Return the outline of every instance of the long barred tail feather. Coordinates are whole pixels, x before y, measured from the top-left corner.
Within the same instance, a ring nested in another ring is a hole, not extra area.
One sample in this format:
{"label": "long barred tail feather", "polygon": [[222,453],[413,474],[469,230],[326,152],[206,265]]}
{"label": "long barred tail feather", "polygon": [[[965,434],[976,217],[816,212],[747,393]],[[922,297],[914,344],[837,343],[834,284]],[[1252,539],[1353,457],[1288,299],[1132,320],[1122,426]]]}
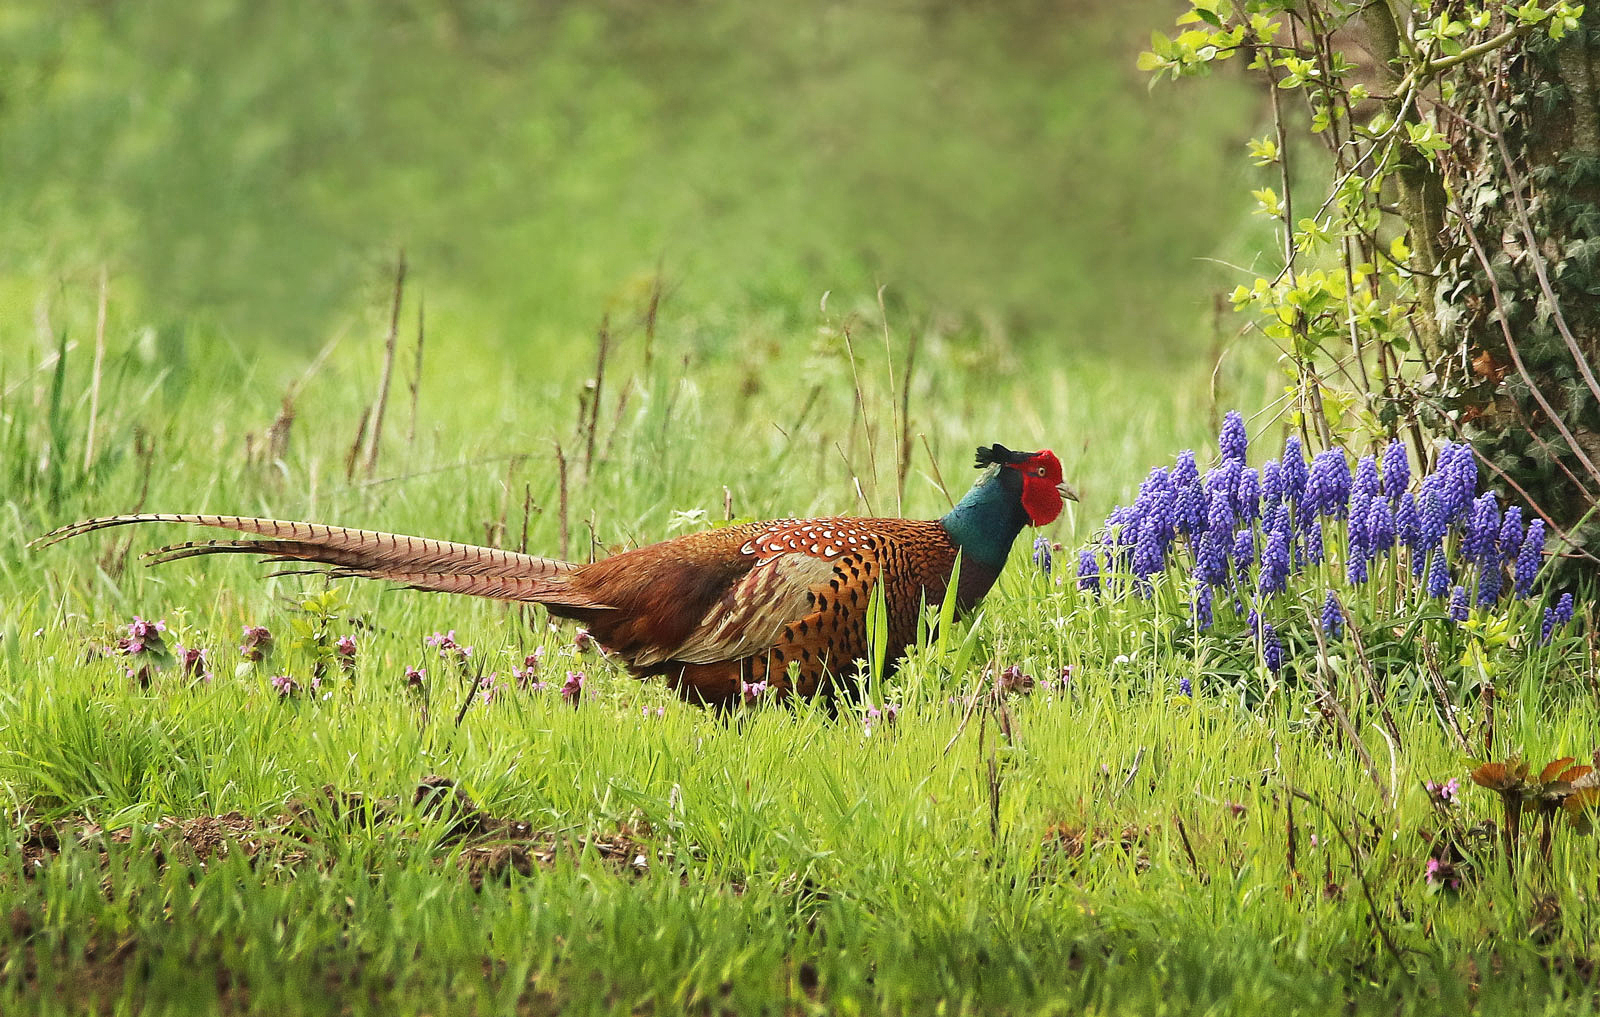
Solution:
{"label": "long barred tail feather", "polygon": [[33,541],[31,546],[42,547],[76,536],[121,525],[161,522],[207,526],[257,535],[263,539],[194,541],[162,547],[145,555],[151,565],[211,554],[251,553],[277,563],[306,563],[325,566],[334,574],[388,580],[420,589],[593,608],[605,607],[564,588],[563,577],[577,567],[574,563],[493,548],[376,531],[252,517],[187,514],[136,514],[94,518],[66,525]]}

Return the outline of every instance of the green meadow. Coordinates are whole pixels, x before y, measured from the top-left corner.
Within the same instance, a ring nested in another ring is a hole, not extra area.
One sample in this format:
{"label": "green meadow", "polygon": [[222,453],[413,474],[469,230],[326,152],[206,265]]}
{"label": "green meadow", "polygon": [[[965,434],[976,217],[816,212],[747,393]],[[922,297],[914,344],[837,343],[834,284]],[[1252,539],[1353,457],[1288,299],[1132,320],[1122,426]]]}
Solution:
{"label": "green meadow", "polygon": [[[1214,464],[1223,413],[1245,411],[1257,466],[1292,433],[1277,356],[1215,297],[1271,257],[1242,149],[1266,102],[1239,79],[1149,93],[1133,59],[1167,5],[640,5],[618,1],[512,11],[488,4],[23,5],[0,15],[0,211],[0,834],[0,1013],[156,1014],[1583,1013],[1595,1009],[1597,842],[1557,815],[1500,851],[1501,801],[1468,776],[1488,756],[1586,760],[1597,745],[1592,649],[1583,623],[1544,647],[1533,609],[1506,611],[1487,700],[1467,668],[1473,639],[1432,614],[1412,628],[1386,593],[1348,605],[1377,637],[1358,652],[1294,643],[1301,678],[1277,680],[1252,658],[1241,621],[1209,643],[1185,628],[1184,589],[1160,579],[1152,597],[1078,589],[1075,552],[1180,449]],[[29,543],[59,524],[112,513],[202,511],[322,521],[587,559],[730,521],[819,514],[938,516],[971,485],[973,447],[1054,448],[1082,499],[1043,532],[1027,531],[979,612],[925,634],[892,677],[866,664],[861,700],[706,712],[636,679],[540,609],[289,573],[233,555],[145,568],[142,551],[215,534],[174,526],[115,529],[43,548]],[[118,647],[137,618],[165,626],[144,654]],[[1456,876],[1430,878],[1444,837],[1460,849]],[[1037,535],[1057,545],[1048,572],[1029,553]],[[438,632],[473,650],[464,661],[428,641]],[[1426,788],[1457,779],[1453,802]]]}

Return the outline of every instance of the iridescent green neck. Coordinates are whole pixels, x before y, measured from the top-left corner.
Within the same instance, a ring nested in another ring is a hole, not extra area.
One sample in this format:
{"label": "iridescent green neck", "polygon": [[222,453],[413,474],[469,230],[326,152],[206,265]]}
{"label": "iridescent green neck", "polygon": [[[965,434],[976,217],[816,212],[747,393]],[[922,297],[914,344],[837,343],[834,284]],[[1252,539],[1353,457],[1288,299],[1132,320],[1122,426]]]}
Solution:
{"label": "iridescent green neck", "polygon": [[980,480],[940,522],[967,558],[997,571],[1001,569],[1017,536],[1029,521],[1020,499],[1021,477],[1013,470],[1001,469]]}

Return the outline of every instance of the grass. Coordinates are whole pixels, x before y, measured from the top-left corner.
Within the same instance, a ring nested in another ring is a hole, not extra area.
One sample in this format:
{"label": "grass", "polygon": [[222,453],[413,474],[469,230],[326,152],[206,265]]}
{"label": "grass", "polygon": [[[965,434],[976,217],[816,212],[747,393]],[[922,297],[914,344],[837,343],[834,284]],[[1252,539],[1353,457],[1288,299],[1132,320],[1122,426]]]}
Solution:
{"label": "grass", "polygon": [[[292,356],[182,363],[116,348],[107,356],[95,456],[83,467],[89,360],[80,349],[6,383],[4,471],[13,492],[1,522],[0,789],[4,794],[0,1009],[10,1012],[589,1013],[929,1012],[1108,1013],[1585,1011],[1593,1006],[1594,842],[1558,835],[1548,864],[1528,850],[1513,874],[1487,857],[1459,893],[1427,884],[1423,835],[1440,824],[1421,782],[1465,776],[1465,761],[1421,689],[1390,703],[1404,736],[1391,755],[1367,702],[1346,703],[1396,797],[1386,808],[1367,773],[1294,688],[1251,710],[1215,686],[1180,698],[1175,681],[1197,668],[1142,602],[1098,602],[1030,567],[1023,547],[970,631],[920,649],[878,698],[900,703],[892,724],[800,706],[713,717],[628,678],[535,614],[530,629],[510,607],[351,584],[307,612],[325,584],[229,560],[139,569],[128,553],[188,534],[117,531],[39,551],[24,542],[65,519],[134,507],[260,512],[515,545],[551,549],[563,530],[555,441],[566,461],[572,554],[647,541],[733,515],[941,511],[940,475],[957,496],[978,440],[1054,445],[1086,502],[1049,533],[1070,546],[1175,448],[1202,445],[1213,427],[1208,364],[1180,361],[1159,375],[1098,357],[995,356],[949,339],[922,346],[908,404],[913,456],[903,499],[896,495],[894,422],[907,338],[861,314],[821,320],[817,339],[755,346],[756,363],[700,354],[667,327],[645,363],[643,326],[618,328],[605,369],[593,464],[586,467],[577,384],[533,381],[487,353],[444,341],[422,377],[414,443],[400,377],[374,479],[344,466],[379,372],[379,342],[347,342],[313,368]],[[1584,686],[1525,668],[1503,678],[1497,738],[1537,759],[1592,748]],[[166,643],[207,648],[216,677],[198,683],[167,667],[142,686],[112,657],[85,658],[136,614],[167,621]],[[448,628],[474,647],[474,664],[503,675],[542,645],[546,690],[503,688],[452,724],[469,682],[422,640]],[[529,823],[529,837],[461,838],[449,816],[411,801],[419,780],[446,775],[489,816]],[[354,671],[332,670],[317,695],[280,698],[269,678],[283,672],[306,684],[326,650],[294,645],[296,631],[358,639]],[[1042,679],[1072,668],[1072,682],[993,703],[981,672],[1011,663]],[[253,845],[217,853],[180,822],[232,814]],[[296,414],[280,458],[243,455],[245,428],[258,449],[291,384]],[[251,665],[236,650],[243,624],[275,632],[273,656]],[[1243,406],[1265,401],[1257,376],[1240,366],[1221,382]],[[574,710],[554,691],[569,668],[587,672],[589,693]],[[1468,789],[1458,824],[1494,817],[1492,795]],[[427,718],[404,669],[429,670]]]}

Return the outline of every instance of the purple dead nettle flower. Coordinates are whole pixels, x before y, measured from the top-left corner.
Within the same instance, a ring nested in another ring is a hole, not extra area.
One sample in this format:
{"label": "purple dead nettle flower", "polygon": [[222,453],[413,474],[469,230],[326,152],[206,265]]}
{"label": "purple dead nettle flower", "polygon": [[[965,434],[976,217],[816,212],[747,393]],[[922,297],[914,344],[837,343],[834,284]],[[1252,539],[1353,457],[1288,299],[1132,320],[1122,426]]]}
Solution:
{"label": "purple dead nettle flower", "polygon": [[564,682],[560,690],[561,697],[575,708],[580,704],[585,681],[585,674],[581,671],[568,671]]}
{"label": "purple dead nettle flower", "polygon": [[214,677],[206,651],[198,647],[188,647],[178,644],[175,649],[176,656],[181,668],[182,677],[208,682],[212,681]]}
{"label": "purple dead nettle flower", "polygon": [[260,662],[271,652],[273,638],[269,630],[263,626],[244,625],[240,653],[245,660]]}
{"label": "purple dead nettle flower", "polygon": [[335,642],[335,651],[340,657],[349,658],[353,658],[357,652],[357,644],[355,639],[350,634],[342,637]]}
{"label": "purple dead nettle flower", "polygon": [[741,690],[743,701],[747,704],[752,704],[766,696],[771,690],[769,683],[764,680],[754,682],[741,682]]}
{"label": "purple dead nettle flower", "polygon": [[148,652],[160,654],[165,650],[163,637],[166,627],[163,621],[150,621],[136,615],[134,620],[126,626],[127,636],[118,640],[116,648],[122,655],[135,656]]}
{"label": "purple dead nettle flower", "polygon": [[271,684],[281,698],[287,698],[298,694],[301,690],[301,686],[288,675],[281,674],[271,677]]}
{"label": "purple dead nettle flower", "polygon": [[863,722],[864,734],[870,737],[876,725],[880,722],[886,726],[892,726],[898,717],[898,705],[887,703],[881,708],[870,703],[864,713]]}
{"label": "purple dead nettle flower", "polygon": [[1246,458],[1248,441],[1245,425],[1242,417],[1238,411],[1229,411],[1225,416],[1219,439],[1219,448],[1224,460],[1243,462]]}
{"label": "purple dead nettle flower", "polygon": [[1050,575],[1053,563],[1052,556],[1052,543],[1049,538],[1041,535],[1034,540],[1032,558],[1033,563],[1046,577]]}
{"label": "purple dead nettle flower", "polygon": [[1389,443],[1384,452],[1382,462],[1382,492],[1392,501],[1399,499],[1409,486],[1410,476],[1409,460],[1404,444],[1397,439]]}
{"label": "purple dead nettle flower", "polygon": [[1035,687],[1035,680],[1032,676],[1024,672],[1020,665],[1013,664],[1003,668],[997,681],[997,686],[1001,691],[1011,693],[1022,693],[1029,692]]}
{"label": "purple dead nettle flower", "polygon": [[577,627],[573,636],[573,646],[580,653],[586,652],[596,645],[590,632],[585,627]]}
{"label": "purple dead nettle flower", "polygon": [[1540,518],[1534,518],[1529,523],[1516,560],[1514,585],[1515,595],[1519,598],[1525,599],[1531,596],[1533,583],[1539,568],[1544,540],[1544,521]]}
{"label": "purple dead nettle flower", "polygon": [[1431,856],[1426,863],[1424,874],[1425,881],[1431,885],[1447,886],[1452,889],[1457,889],[1460,885],[1460,879],[1455,874],[1454,865]]}
{"label": "purple dead nettle flower", "polygon": [[1098,593],[1100,588],[1099,567],[1095,553],[1090,550],[1083,550],[1079,556],[1077,587],[1082,590]]}
{"label": "purple dead nettle flower", "polygon": [[1451,591],[1448,612],[1451,619],[1457,622],[1464,622],[1469,618],[1468,596],[1465,587],[1461,585],[1455,585]]}
{"label": "purple dead nettle flower", "polygon": [[407,666],[404,670],[403,683],[408,692],[419,693],[424,691],[426,680],[426,670],[422,668],[415,668]]}
{"label": "purple dead nettle flower", "polygon": [[645,718],[655,717],[660,719],[666,715],[666,710],[664,706],[659,706],[652,710],[649,706],[645,706],[641,708],[642,710],[642,716]]}
{"label": "purple dead nettle flower", "polygon": [[480,678],[478,682],[479,698],[485,706],[491,705],[500,691],[506,687],[498,672],[493,672]]}
{"label": "purple dead nettle flower", "polygon": [[1460,785],[1459,779],[1452,777],[1449,781],[1442,783],[1427,780],[1424,784],[1426,792],[1438,803],[1448,805],[1458,800]]}
{"label": "purple dead nettle flower", "polygon": [[1343,612],[1339,601],[1335,593],[1331,589],[1327,594],[1322,610],[1320,619],[1322,629],[1326,637],[1331,640],[1336,640],[1341,637],[1343,630]]}
{"label": "purple dead nettle flower", "polygon": [[1360,492],[1368,498],[1375,498],[1381,494],[1382,487],[1375,458],[1370,453],[1359,457],[1354,479],[1352,490]]}

